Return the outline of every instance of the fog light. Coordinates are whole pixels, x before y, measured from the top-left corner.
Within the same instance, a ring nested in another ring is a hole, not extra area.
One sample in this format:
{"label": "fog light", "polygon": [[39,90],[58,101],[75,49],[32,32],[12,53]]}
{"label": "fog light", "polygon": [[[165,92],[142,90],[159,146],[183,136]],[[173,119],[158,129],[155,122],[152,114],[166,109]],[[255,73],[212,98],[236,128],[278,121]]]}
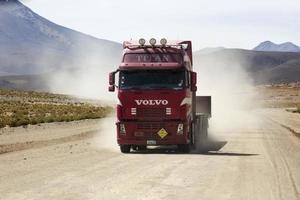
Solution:
{"label": "fog light", "polygon": [[121,123],[119,126],[120,131],[119,129],[120,133],[121,134],[126,134],[126,132],[125,125]]}
{"label": "fog light", "polygon": [[149,42],[153,47],[156,43],[156,39],[155,38],[151,38]]}
{"label": "fog light", "polygon": [[177,134],[178,134],[182,135],[183,133],[183,124],[181,123],[179,124],[178,125]]}

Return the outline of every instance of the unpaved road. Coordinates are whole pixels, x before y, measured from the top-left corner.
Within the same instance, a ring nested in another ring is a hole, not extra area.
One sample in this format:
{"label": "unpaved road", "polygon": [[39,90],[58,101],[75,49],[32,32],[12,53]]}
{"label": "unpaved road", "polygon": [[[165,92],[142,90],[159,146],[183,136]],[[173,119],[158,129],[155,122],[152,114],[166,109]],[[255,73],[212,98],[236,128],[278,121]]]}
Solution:
{"label": "unpaved road", "polygon": [[[298,138],[286,129],[267,117],[258,117],[258,113],[248,113],[239,120],[243,122],[227,128],[214,128],[212,134],[220,141],[211,146],[211,151],[205,155],[196,153],[188,154],[178,154],[161,150],[151,150],[141,153],[122,154],[117,151],[117,147],[108,148],[115,144],[114,137],[108,136],[114,133],[114,124],[112,118],[103,120],[97,137],[83,137],[70,141],[62,140],[42,146],[38,145],[28,149],[5,153],[0,155],[0,199],[23,200],[27,199],[46,200],[51,199],[55,200],[62,199],[76,200],[93,199],[97,200],[102,199],[167,199],[196,199],[215,200],[226,199],[235,200],[252,199],[275,200],[279,199],[286,200],[300,200],[300,142]],[[95,123],[91,123],[88,127],[76,131],[86,131],[97,130]],[[77,127],[73,124],[69,127],[71,133]],[[59,133],[59,127],[54,132]]]}

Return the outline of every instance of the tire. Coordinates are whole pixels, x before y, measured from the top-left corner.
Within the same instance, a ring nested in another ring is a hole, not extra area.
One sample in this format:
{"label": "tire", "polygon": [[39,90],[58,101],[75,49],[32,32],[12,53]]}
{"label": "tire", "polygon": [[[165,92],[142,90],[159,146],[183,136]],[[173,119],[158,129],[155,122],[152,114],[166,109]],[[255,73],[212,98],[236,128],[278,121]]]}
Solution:
{"label": "tire", "polygon": [[137,149],[142,151],[147,149],[147,146],[143,145],[139,145],[138,147],[137,145]]}
{"label": "tire", "polygon": [[131,150],[137,151],[138,150],[138,146],[134,145],[133,144],[131,148],[133,149]]}
{"label": "tire", "polygon": [[120,145],[120,151],[123,153],[129,153],[131,148],[131,145]]}
{"label": "tire", "polygon": [[181,144],[177,146],[179,147],[178,148],[179,152],[184,153],[189,153],[191,149],[191,148],[190,144]]}

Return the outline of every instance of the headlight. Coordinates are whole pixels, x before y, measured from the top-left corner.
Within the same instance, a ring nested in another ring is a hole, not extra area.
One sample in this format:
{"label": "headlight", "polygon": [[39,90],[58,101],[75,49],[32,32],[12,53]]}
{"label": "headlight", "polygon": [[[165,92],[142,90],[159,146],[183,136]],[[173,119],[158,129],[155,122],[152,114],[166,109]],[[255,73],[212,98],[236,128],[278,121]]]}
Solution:
{"label": "headlight", "polygon": [[171,108],[166,108],[166,115],[171,115],[172,113],[172,112]]}
{"label": "headlight", "polygon": [[183,133],[183,128],[184,128],[182,123],[180,123],[179,125],[178,123],[177,134],[178,134],[182,135]]}
{"label": "headlight", "polygon": [[135,108],[131,108],[131,115],[136,115],[137,113],[137,109]]}
{"label": "headlight", "polygon": [[119,126],[120,131],[119,129],[120,133],[121,134],[126,134],[126,132],[125,125],[121,123]]}
{"label": "headlight", "polygon": [[155,38],[151,38],[149,42],[153,47],[156,43],[156,39]]}

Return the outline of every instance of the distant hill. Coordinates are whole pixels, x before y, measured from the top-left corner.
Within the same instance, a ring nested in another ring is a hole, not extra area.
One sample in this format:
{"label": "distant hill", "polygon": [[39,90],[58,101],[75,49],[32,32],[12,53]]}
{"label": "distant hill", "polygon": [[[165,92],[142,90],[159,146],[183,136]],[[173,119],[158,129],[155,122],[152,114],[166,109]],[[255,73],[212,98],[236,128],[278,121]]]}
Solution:
{"label": "distant hill", "polygon": [[208,48],[204,48],[198,51],[197,50],[197,54],[204,54],[211,53],[225,49],[224,47],[206,47]]}
{"label": "distant hill", "polygon": [[[93,37],[64,27],[51,22],[35,13],[17,0],[0,0],[0,87],[5,88],[31,90],[49,91],[61,93],[96,96],[103,98],[107,96],[107,74],[116,68],[120,61],[122,49],[122,45],[118,43]],[[194,52],[194,65],[196,70],[201,69],[209,69],[214,74],[221,77],[223,72],[233,73],[237,65],[243,69],[257,84],[287,82],[299,81],[300,53],[294,52],[279,52],[282,51],[296,51],[297,47],[290,43],[286,43],[279,45],[270,42],[265,42],[254,50],[228,49],[222,47],[214,48],[208,48]]]}
{"label": "distant hill", "polygon": [[[290,52],[264,52],[239,49],[223,49],[206,53],[202,51],[194,51],[194,69],[199,72],[199,76],[202,79],[203,75],[208,76],[207,79],[213,79],[213,81],[218,81],[218,77],[222,78],[226,73],[226,78],[231,78],[230,74],[235,72],[237,68],[242,70],[256,84],[286,83],[291,82],[296,82],[300,81],[300,53]],[[56,76],[53,74],[43,74],[39,75],[0,76],[0,87],[15,89],[46,91],[52,91],[48,88],[52,83],[48,81],[48,77]],[[106,72],[96,75],[87,74],[87,78],[86,82],[89,82],[89,79],[98,79],[91,84],[98,87],[96,91],[106,91],[106,84],[105,79],[107,76]],[[77,87],[85,84],[79,79],[76,84],[77,78],[76,75],[74,79],[69,81]],[[67,78],[73,77],[71,72]],[[64,91],[60,92],[60,90],[54,90],[64,94]],[[62,88],[65,86],[57,85]],[[203,80],[200,80],[200,86]]]}
{"label": "distant hill", "polygon": [[300,52],[300,47],[290,42],[288,42],[280,44],[276,44],[270,41],[267,41],[260,43],[258,46],[253,49],[253,50],[258,51],[264,51],[281,52]]}
{"label": "distant hill", "polygon": [[257,51],[238,49],[223,49],[210,53],[204,54],[200,52],[195,52],[194,57],[194,63],[195,68],[211,68],[215,70],[215,73],[220,73],[220,77],[223,75],[219,72],[225,71],[229,73],[235,70],[236,65],[243,70],[253,79],[256,84],[274,83],[289,82],[293,82],[300,81],[300,53],[294,52],[269,52]]}
{"label": "distant hill", "polygon": [[86,64],[92,62],[100,67],[108,67],[117,63],[122,49],[121,44],[114,42],[93,37],[64,27],[51,22],[35,13],[17,0],[0,0],[0,76],[15,75],[25,75],[46,73],[58,71],[62,69],[72,69],[81,68],[84,63],[86,68],[91,67]]}
{"label": "distant hill", "polygon": [[4,76],[0,76],[0,88],[12,89],[21,90],[25,90],[44,91],[50,91],[49,84],[51,84],[48,79],[51,74],[41,74],[37,75],[22,75]]}

